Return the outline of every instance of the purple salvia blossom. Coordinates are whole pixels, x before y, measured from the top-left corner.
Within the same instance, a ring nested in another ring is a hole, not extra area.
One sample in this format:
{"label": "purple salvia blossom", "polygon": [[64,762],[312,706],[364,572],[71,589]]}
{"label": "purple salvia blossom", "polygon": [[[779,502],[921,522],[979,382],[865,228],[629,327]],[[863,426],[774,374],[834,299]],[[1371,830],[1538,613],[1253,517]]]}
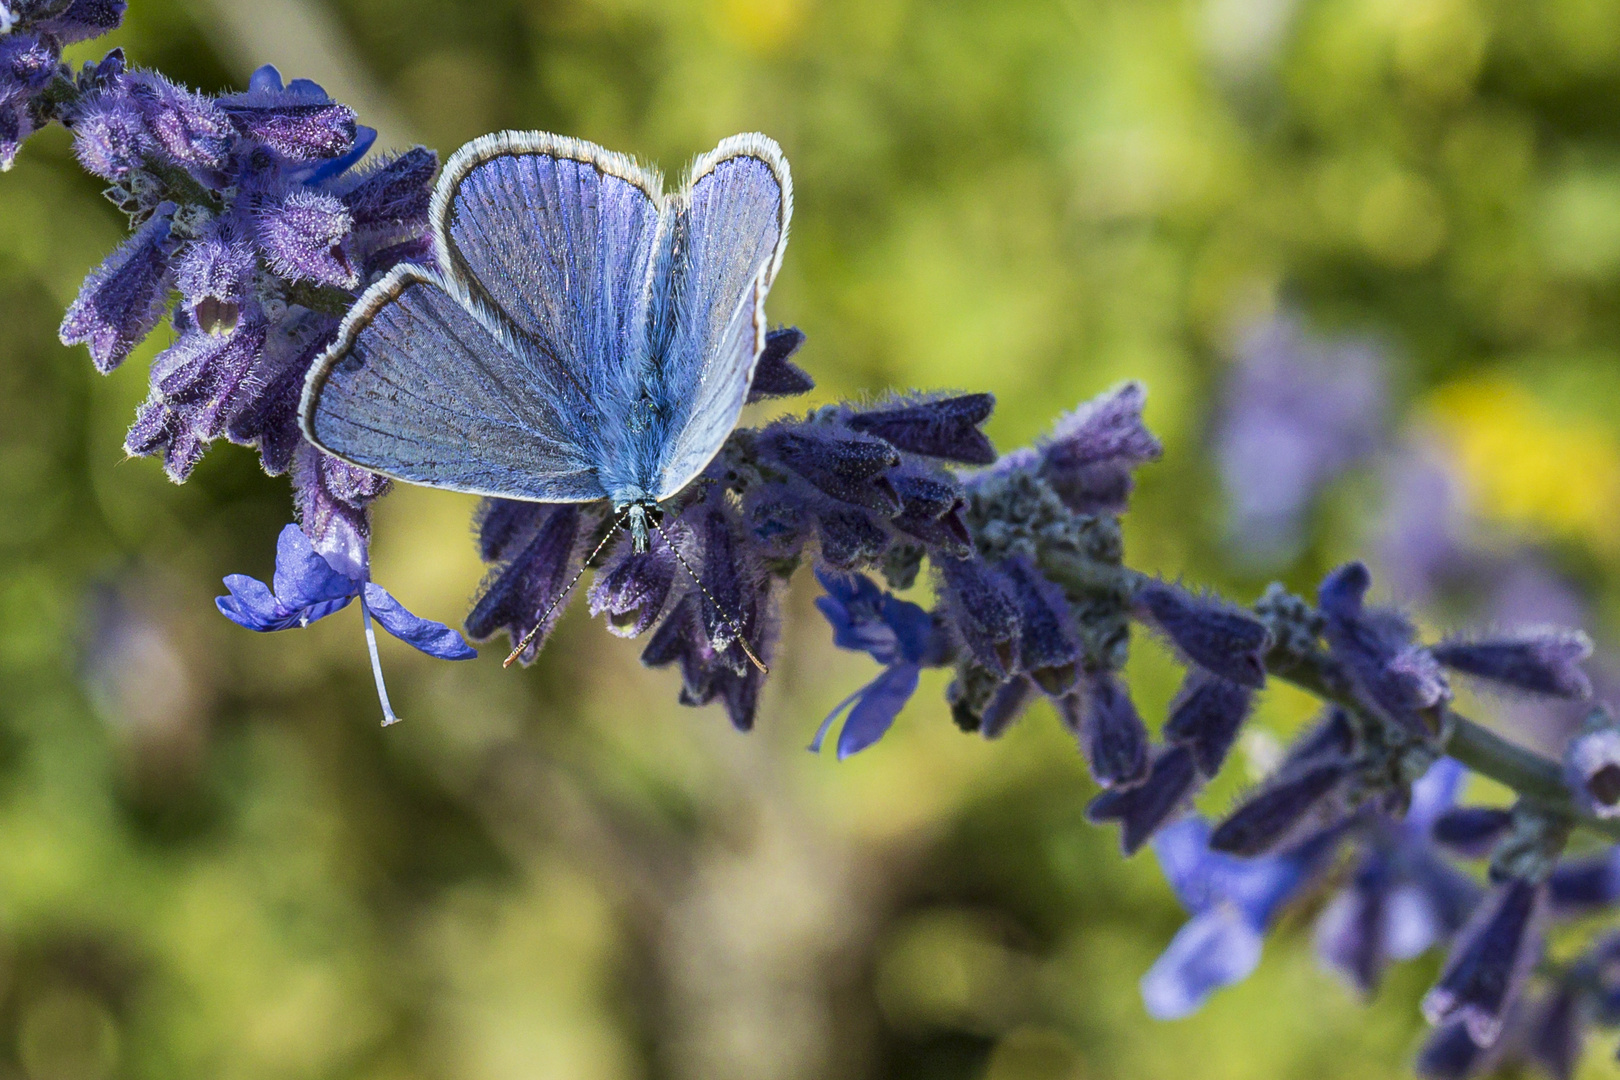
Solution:
{"label": "purple salvia blossom", "polygon": [[759,437],[758,449],[761,456],[789,470],[832,499],[888,515],[901,510],[900,498],[884,474],[901,462],[898,453],[890,443],[831,424],[808,424],[785,422],[768,427]]}
{"label": "purple salvia blossom", "polygon": [[834,643],[842,648],[867,652],[885,670],[834,708],[819,728],[808,749],[817,753],[832,724],[847,710],[848,714],[836,744],[840,761],[872,745],[884,735],[916,689],[921,668],[943,663],[947,649],[943,634],[928,611],[885,592],[863,575],[831,575],[818,570],[816,576],[827,592],[815,604],[834,629]]}
{"label": "purple salvia blossom", "polygon": [[1191,750],[1184,746],[1163,747],[1154,754],[1145,780],[1135,786],[1105,790],[1093,799],[1086,809],[1087,819],[1098,824],[1116,820],[1121,826],[1121,846],[1124,856],[1131,856],[1169,821],[1188,806],[1200,783],[1200,775]]}
{"label": "purple salvia blossom", "polygon": [[200,240],[182,251],[178,262],[176,280],[185,309],[189,311],[198,329],[212,336],[228,334],[236,327],[251,288],[256,259],[251,244],[224,233]]}
{"label": "purple salvia blossom", "polygon": [[1577,802],[1593,815],[1603,818],[1620,818],[1620,729],[1605,709],[1595,710],[1581,731],[1567,746],[1564,757],[1565,779]]}
{"label": "purple salvia blossom", "polygon": [[1438,1025],[1454,1018],[1462,1021],[1475,1044],[1489,1048],[1502,1033],[1505,1020],[1539,954],[1539,922],[1546,895],[1545,885],[1514,877],[1500,884],[1460,933],[1438,981],[1424,998],[1423,1010],[1430,1023]]}
{"label": "purple salvia blossom", "polygon": [[338,157],[354,146],[357,130],[355,113],[348,107],[331,102],[323,92],[312,94],[284,91],[278,92],[265,87],[253,89],[250,83],[249,93],[221,98],[219,105],[241,136],[267,146],[288,161],[300,163]]}
{"label": "purple salvia blossom", "polygon": [[1154,840],[1154,849],[1166,878],[1191,917],[1141,981],[1141,993],[1148,1012],[1157,1019],[1175,1019],[1195,1013],[1215,990],[1245,979],[1258,966],[1264,935],[1286,905],[1314,883],[1333,855],[1339,841],[1337,831],[1323,832],[1282,854],[1239,860],[1209,847],[1210,825],[1194,816],[1162,829]]}
{"label": "purple salvia blossom", "polygon": [[[567,606],[565,593],[582,558],[583,534],[589,530],[584,513],[577,505],[533,505],[534,522],[495,543],[485,542],[486,551],[492,550],[503,560],[487,581],[482,593],[464,622],[468,634],[474,641],[486,641],[504,628],[514,644],[523,639],[544,616],[545,621],[518,658],[525,665],[532,663]],[[494,515],[497,528],[504,526],[510,517],[494,510],[484,517],[486,532]]]}
{"label": "purple salvia blossom", "polygon": [[344,204],[334,196],[304,188],[295,188],[279,199],[268,200],[256,208],[254,218],[257,241],[266,254],[270,266],[279,276],[292,281],[305,280],[352,289],[358,284],[358,276],[344,245],[352,229],[353,220]]}
{"label": "purple salvia blossom", "polygon": [[1008,676],[1017,670],[1021,632],[1019,607],[1011,587],[1004,577],[976,559],[945,558],[936,561],[942,580],[942,590],[954,629],[979,663],[997,675]]}
{"label": "purple salvia blossom", "polygon": [[476,653],[453,628],[413,615],[390,594],[363,575],[352,576],[324,559],[297,525],[286,525],[279,538],[273,586],[245,575],[231,575],[223,579],[229,594],[215,599],[219,611],[236,624],[262,633],[306,626],[343,608],[359,598],[385,727],[397,722],[384,685],[372,624],[373,617],[393,636],[434,657],[452,660],[474,659]]}
{"label": "purple salvia blossom", "polygon": [[[621,543],[615,554],[596,576],[588,593],[589,608],[592,616],[607,612],[609,631],[620,637],[636,637],[650,629],[665,609],[678,571],[677,556],[661,534],[651,537],[647,552],[635,553],[631,545]],[[663,535],[670,535],[685,527],[673,522]]]}
{"label": "purple salvia blossom", "polygon": [[1396,821],[1383,814],[1371,814],[1362,829],[1362,851],[1349,885],[1327,905],[1316,925],[1316,948],[1324,963],[1344,976],[1366,996],[1375,990],[1388,961],[1413,958],[1451,935],[1462,925],[1480,897],[1477,885],[1443,861],[1430,836],[1434,820],[1449,807],[1466,773],[1453,759],[1443,758],[1412,786],[1411,801],[1403,819]]}
{"label": "purple salvia blossom", "polygon": [[1571,1080],[1580,1059],[1587,1020],[1584,996],[1577,987],[1566,980],[1561,980],[1530,1012],[1528,1043],[1529,1056],[1554,1080]]}
{"label": "purple salvia blossom", "polygon": [[82,167],[91,174],[112,182],[121,182],[132,173],[143,168],[159,151],[159,146],[140,107],[117,89],[117,80],[113,80],[115,85],[89,96],[79,103],[73,119],[74,151]]}
{"label": "purple salvia blossom", "polygon": [[340,198],[350,214],[355,231],[385,230],[391,233],[400,229],[418,232],[428,213],[433,180],[437,170],[437,156],[422,146],[365,170],[351,173],[352,183]]}
{"label": "purple salvia blossom", "polygon": [[989,418],[996,402],[991,394],[972,394],[953,397],[926,397],[885,407],[852,413],[846,421],[850,428],[876,436],[898,449],[905,452],[973,465],[989,465],[997,459],[994,448],[978,427]]}
{"label": "purple salvia blossom", "polygon": [[1106,788],[1133,785],[1147,776],[1149,738],[1146,728],[1126,689],[1110,672],[1097,672],[1084,675],[1081,690],[1057,700],[1060,718],[1076,738],[1098,784]]}
{"label": "purple salvia blossom", "polygon": [[367,506],[387,490],[389,482],[386,478],[321,453],[308,443],[302,443],[291,465],[295,507],[302,527],[315,547],[327,561],[347,573],[356,574],[366,566],[370,529]]}
{"label": "purple salvia blossom", "polygon": [[1195,668],[1189,671],[1171,708],[1163,733],[1167,743],[1188,746],[1201,775],[1212,779],[1218,772],[1250,712],[1254,695],[1250,688]]}
{"label": "purple salvia blossom", "polygon": [[74,0],[42,18],[28,18],[25,12],[24,17],[32,29],[48,34],[62,44],[69,44],[102,36],[120,25],[127,6],[126,0]]}
{"label": "purple salvia blossom", "polygon": [[[1499,1039],[1494,1046],[1482,1047],[1473,1040],[1465,1023],[1459,1020],[1438,1026],[1423,1045],[1414,1064],[1415,1072],[1425,1080],[1468,1080],[1493,1073],[1509,1054],[1508,1039]],[[1511,1015],[1515,1021],[1519,1019],[1516,1008]]]}
{"label": "purple salvia blossom", "polygon": [[1044,692],[1055,697],[1068,693],[1080,675],[1081,649],[1071,628],[1073,616],[1062,589],[1043,577],[1026,557],[1018,556],[1004,563],[1000,569],[1012,588],[1019,610],[1020,668]]}
{"label": "purple salvia blossom", "polygon": [[1572,700],[1585,700],[1592,695],[1591,681],[1579,665],[1593,654],[1592,640],[1578,630],[1545,627],[1522,631],[1511,635],[1476,640],[1452,639],[1430,648],[1436,660],[1453,670],[1531,693]]}
{"label": "purple salvia blossom", "polygon": [[63,320],[59,333],[64,345],[86,344],[97,369],[105,373],[115,369],[160,321],[173,279],[171,228],[176,207],[166,202],[137,232],[90,274]]}
{"label": "purple salvia blossom", "polygon": [[1149,581],[1137,591],[1135,599],[1138,610],[1188,659],[1214,674],[1241,685],[1260,689],[1265,683],[1264,655],[1270,644],[1270,635],[1265,625],[1250,615],[1220,600],[1196,595],[1169,583]]}
{"label": "purple salvia blossom", "polygon": [[59,69],[59,52],[53,43],[30,34],[19,33],[0,36],[0,170],[9,169],[23,141],[35,130],[34,99],[49,85]]}
{"label": "purple salvia blossom", "polygon": [[818,539],[823,560],[834,568],[843,570],[876,560],[889,545],[890,536],[868,513],[853,507],[827,511],[816,515]]}
{"label": "purple salvia blossom", "polygon": [[1324,636],[1335,658],[1342,663],[1362,701],[1388,719],[1420,737],[1429,737],[1438,721],[1433,710],[1450,700],[1450,691],[1436,663],[1421,646],[1414,645],[1415,630],[1394,611],[1365,609],[1363,599],[1370,585],[1370,574],[1363,563],[1353,562],[1336,569],[1323,579],[1318,592],[1319,608],[1325,619]]}
{"label": "purple salvia blossom", "polygon": [[[1547,880],[1549,914],[1560,919],[1575,918],[1600,912],[1620,901],[1620,846],[1614,846],[1599,855],[1561,859],[1550,873]],[[1620,960],[1619,953],[1613,959]]]}
{"label": "purple salvia blossom", "polygon": [[1381,432],[1384,395],[1381,355],[1361,342],[1321,342],[1310,339],[1296,319],[1282,318],[1263,324],[1242,342],[1214,434],[1215,454],[1229,506],[1232,549],[1254,564],[1271,565],[1290,560],[1299,549],[1304,518],[1320,489],[1377,448]]}
{"label": "purple salvia blossom", "polygon": [[204,178],[223,168],[235,137],[234,129],[226,115],[212,100],[176,85],[160,75],[146,71],[131,71],[119,77],[119,90],[140,112],[151,137],[169,160]]}
{"label": "purple salvia blossom", "polygon": [[1436,843],[1460,855],[1470,858],[1484,858],[1509,831],[1513,822],[1512,811],[1502,808],[1476,807],[1463,807],[1450,810],[1440,816],[1433,824],[1432,835]]}
{"label": "purple salvia blossom", "polygon": [[1123,513],[1133,486],[1132,472],[1142,464],[1160,459],[1163,447],[1141,421],[1146,392],[1140,383],[1130,382],[1089,402],[1058,420],[1050,436],[1039,445],[1040,474],[1076,514]]}
{"label": "purple salvia blossom", "polygon": [[793,326],[770,331],[767,335],[765,347],[756,363],[755,376],[750,388],[748,401],[752,403],[769,398],[795,396],[809,392],[816,385],[810,375],[790,360],[805,341],[805,334]]}
{"label": "purple salvia blossom", "polygon": [[1277,772],[1248,797],[1216,828],[1211,840],[1212,848],[1244,857],[1281,849],[1300,836],[1334,824],[1343,816],[1342,800],[1338,797],[1352,774],[1355,739],[1348,714],[1334,706],[1325,718],[1295,742]]}
{"label": "purple salvia blossom", "polygon": [[1001,684],[983,711],[978,728],[980,735],[987,740],[999,739],[1038,697],[1038,689],[1033,681],[1026,676],[1018,675]]}
{"label": "purple salvia blossom", "polygon": [[1262,791],[1246,800],[1222,822],[1213,835],[1211,843],[1214,849],[1236,855],[1250,857],[1275,850],[1302,831],[1321,826],[1320,811],[1340,789],[1350,773],[1349,762],[1328,760],[1317,762],[1269,782]]}

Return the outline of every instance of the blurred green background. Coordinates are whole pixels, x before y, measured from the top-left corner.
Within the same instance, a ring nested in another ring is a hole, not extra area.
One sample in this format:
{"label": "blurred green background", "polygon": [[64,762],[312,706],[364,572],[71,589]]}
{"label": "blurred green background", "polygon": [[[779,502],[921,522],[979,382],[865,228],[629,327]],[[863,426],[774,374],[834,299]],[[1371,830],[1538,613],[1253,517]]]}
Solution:
{"label": "blurred green background", "polygon": [[[350,612],[302,632],[257,637],[224,622],[211,603],[226,572],[267,574],[289,496],[242,448],[218,447],[182,489],[120,447],[160,334],[110,379],[55,339],[61,312],[123,227],[55,130],[33,139],[0,184],[0,1078],[828,1079],[1400,1076],[1423,1030],[1416,1006],[1437,958],[1402,966],[1369,1008],[1315,965],[1308,910],[1288,917],[1257,975],[1186,1022],[1150,1022],[1135,983],[1183,919],[1150,856],[1121,861],[1114,832],[1085,825],[1086,769],[1044,705],[995,745],[949,724],[936,671],[885,742],[844,765],[802,751],[822,714],[875,671],[866,658],[834,651],[798,580],[757,732],[735,735],[717,710],[679,709],[673,672],[649,672],[577,607],[533,670],[503,672],[497,646],[470,664],[442,664],[382,643],[403,725],[381,732],[357,619]],[[1264,583],[1221,546],[1222,501],[1206,445],[1216,391],[1241,331],[1275,312],[1296,311],[1321,333],[1370,336],[1390,357],[1391,429],[1436,432],[1462,471],[1469,512],[1484,535],[1537,544],[1586,594],[1603,640],[1620,596],[1620,1],[1574,0],[134,0],[120,43],[134,61],[211,92],[241,85],[259,63],[321,81],[397,149],[419,140],[442,154],[501,126],[559,130],[658,162],[669,173],[736,130],[770,132],[792,160],[799,205],[772,318],[804,328],[818,402],[915,386],[993,391],[1001,402],[988,430],[1004,450],[1034,438],[1063,409],[1128,377],[1144,379],[1167,459],[1145,470],[1126,531],[1133,564],[1252,598]],[[458,624],[480,579],[463,497],[401,489],[378,507],[375,575],[416,611]],[[1300,589],[1375,535],[1379,478],[1366,468],[1334,485],[1285,581]],[[1179,673],[1155,643],[1140,641],[1129,674],[1139,705],[1156,727]],[[1307,717],[1310,701],[1281,687],[1268,693],[1261,728],[1283,736]],[[1241,760],[1203,801],[1216,811],[1246,779]],[[1587,1055],[1586,1076],[1615,1075],[1606,1046]]]}

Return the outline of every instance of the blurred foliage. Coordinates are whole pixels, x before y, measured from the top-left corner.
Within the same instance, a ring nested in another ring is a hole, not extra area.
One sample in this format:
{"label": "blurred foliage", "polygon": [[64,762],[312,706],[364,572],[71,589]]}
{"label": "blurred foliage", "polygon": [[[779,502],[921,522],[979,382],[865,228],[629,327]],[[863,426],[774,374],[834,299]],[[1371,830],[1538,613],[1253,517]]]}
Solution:
{"label": "blurred foliage", "polygon": [[[1176,1025],[1148,1021],[1134,984],[1182,918],[1149,856],[1122,862],[1112,833],[1084,825],[1085,768],[1044,709],[996,745],[959,735],[930,682],[884,744],[841,766],[799,750],[824,711],[871,674],[864,658],[834,652],[799,583],[759,733],[736,736],[719,715],[678,710],[673,683],[576,611],[533,671],[436,663],[383,644],[405,725],[381,732],[355,618],[265,638],[228,626],[210,604],[225,572],[267,574],[288,494],[241,450],[219,448],[183,489],[119,450],[156,341],[108,380],[54,339],[59,313],[123,228],[55,131],[34,139],[0,188],[0,1075],[43,1080],[126,1078],[793,1078],[1364,1077],[1399,1075],[1422,1027],[1415,1008],[1434,959],[1403,967],[1369,1009],[1314,968],[1307,911],[1290,920],[1255,978]],[[1256,594],[1223,560],[1206,434],[1212,398],[1233,337],[1254,319],[1290,306],[1322,328],[1374,336],[1390,350],[1401,406],[1455,444],[1481,514],[1548,544],[1607,610],[1614,608],[1620,451],[1620,0],[331,0],[134,0],[120,43],[135,61],[210,91],[238,85],[264,60],[390,109],[388,133],[441,151],[499,126],[560,130],[659,162],[670,172],[735,130],[769,131],[791,157],[800,204],[772,316],[805,328],[820,400],[917,385],[994,391],[1001,404],[989,430],[1004,448],[1033,438],[1064,408],[1128,376],[1145,380],[1167,460],[1146,471],[1127,530],[1135,565]],[[416,611],[456,623],[479,580],[463,498],[409,489],[379,509],[376,574]],[[1353,484],[1322,509],[1311,549],[1286,576],[1298,588],[1366,542],[1377,493]],[[1178,673],[1154,643],[1139,643],[1130,676],[1145,714],[1161,713]],[[1303,721],[1309,700],[1279,688],[1262,715],[1280,733]],[[1611,1073],[1607,1051],[1592,1050],[1588,1074]]]}

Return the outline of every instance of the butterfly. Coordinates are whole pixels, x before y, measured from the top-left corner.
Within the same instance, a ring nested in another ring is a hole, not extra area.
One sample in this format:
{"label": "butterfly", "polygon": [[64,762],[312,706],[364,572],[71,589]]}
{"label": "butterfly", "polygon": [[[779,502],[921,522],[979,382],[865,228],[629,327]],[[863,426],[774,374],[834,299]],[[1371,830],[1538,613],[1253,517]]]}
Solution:
{"label": "butterfly", "polygon": [[454,153],[436,184],[430,210],[436,268],[402,263],[364,291],[307,377],[298,415],[304,435],[321,450],[365,468],[412,484],[549,504],[608,500],[638,552],[646,550],[659,505],[685,489],[715,457],[737,423],[765,342],[764,301],[783,260],[792,208],[791,173],[777,143],[761,134],[737,135],[696,159],[680,189],[666,194],[659,174],[591,143],[548,133],[507,131],[479,138]]}

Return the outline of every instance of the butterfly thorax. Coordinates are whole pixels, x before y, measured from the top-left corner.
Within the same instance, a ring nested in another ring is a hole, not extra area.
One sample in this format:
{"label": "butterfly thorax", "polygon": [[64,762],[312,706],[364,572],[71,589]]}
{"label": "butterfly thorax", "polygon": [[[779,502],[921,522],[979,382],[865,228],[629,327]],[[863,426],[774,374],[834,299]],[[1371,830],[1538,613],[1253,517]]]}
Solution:
{"label": "butterfly thorax", "polygon": [[638,554],[644,553],[648,550],[650,539],[649,526],[656,524],[659,512],[656,503],[650,500],[643,500],[631,503],[627,506],[616,507],[616,512],[625,516],[625,524],[631,534],[633,549]]}

